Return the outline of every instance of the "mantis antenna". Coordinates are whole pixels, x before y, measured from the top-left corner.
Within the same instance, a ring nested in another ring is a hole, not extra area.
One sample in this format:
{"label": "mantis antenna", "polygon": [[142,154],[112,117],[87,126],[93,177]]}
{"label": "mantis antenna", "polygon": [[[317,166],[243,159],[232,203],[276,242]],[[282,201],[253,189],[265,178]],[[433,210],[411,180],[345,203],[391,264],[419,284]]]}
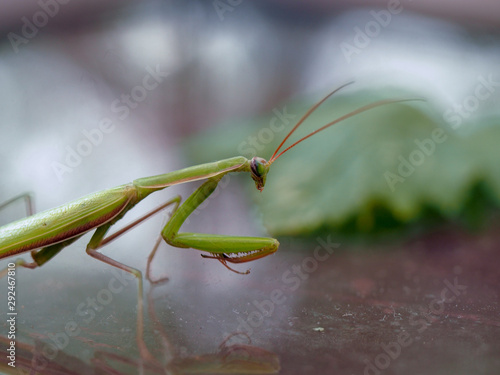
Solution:
{"label": "mantis antenna", "polygon": [[283,154],[303,141],[317,133],[322,131],[344,120],[371,109],[388,104],[412,101],[422,101],[422,98],[400,99],[392,99],[380,100],[364,106],[350,112],[323,126],[300,139],[282,151],[278,154],[279,151],[283,145],[290,136],[317,108],[331,96],[343,88],[355,82],[351,81],[341,86],[330,93],[310,108],[291,130],[277,148],[267,164],[268,167]]}

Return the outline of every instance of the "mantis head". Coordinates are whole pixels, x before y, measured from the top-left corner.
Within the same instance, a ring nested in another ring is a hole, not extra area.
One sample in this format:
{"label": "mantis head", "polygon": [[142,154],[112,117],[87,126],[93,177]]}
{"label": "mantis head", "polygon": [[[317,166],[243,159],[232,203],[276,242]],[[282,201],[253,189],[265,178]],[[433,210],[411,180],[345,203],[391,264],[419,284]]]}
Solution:
{"label": "mantis head", "polygon": [[324,102],[332,95],[341,89],[355,82],[351,81],[341,86],[330,93],[310,108],[290,131],[277,148],[274,153],[268,161],[260,157],[253,157],[250,162],[250,169],[252,178],[255,182],[257,189],[262,192],[266,182],[266,178],[270,168],[271,164],[286,152],[301,142],[319,132],[346,119],[379,106],[394,103],[419,100],[424,100],[419,98],[407,99],[392,99],[380,100],[357,109],[346,114],[310,133],[297,141],[282,151],[278,154],[279,151],[285,142],[298,127]]}
{"label": "mantis head", "polygon": [[260,157],[253,157],[250,162],[250,166],[251,174],[252,178],[255,182],[257,189],[262,192],[265,185],[267,174],[269,170],[270,164],[264,159]]}

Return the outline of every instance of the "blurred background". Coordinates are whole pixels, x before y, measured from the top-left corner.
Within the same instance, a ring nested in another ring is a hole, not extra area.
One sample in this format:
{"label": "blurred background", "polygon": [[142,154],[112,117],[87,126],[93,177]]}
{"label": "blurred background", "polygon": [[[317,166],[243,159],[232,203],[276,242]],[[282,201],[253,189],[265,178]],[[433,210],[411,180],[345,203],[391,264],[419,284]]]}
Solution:
{"label": "blurred background", "polygon": [[[24,192],[32,192],[39,212],[91,193],[144,177],[241,154],[268,158],[296,121],[319,99],[344,83],[355,81],[320,107],[297,137],[375,100],[417,98],[426,100],[382,107],[355,117],[301,144],[273,165],[264,193],[258,194],[248,176],[230,177],[182,230],[239,235],[278,236],[282,246],[275,255],[237,268],[242,271],[251,268],[250,276],[237,275],[194,251],[162,247],[154,263],[154,273],[171,279],[152,290],[147,283],[146,341],[159,364],[141,367],[136,341],[136,282],[126,282],[120,293],[103,292],[116,275],[84,252],[89,235],[74,243],[39,270],[17,270],[18,342],[27,345],[17,352],[22,368],[45,373],[164,373],[168,371],[218,373],[232,360],[224,351],[230,345],[245,358],[232,364],[231,373],[356,373],[496,374],[500,368],[498,237],[500,102],[500,4],[495,1],[278,1],[217,0],[213,1],[0,1],[0,202]],[[166,218],[161,214],[103,249],[104,254],[144,272],[147,257]],[[151,196],[124,218],[124,225],[178,193],[187,196],[196,186],[182,185]],[[21,201],[0,211],[0,225],[22,218],[26,210]],[[62,337],[68,322],[77,322],[79,335]],[[441,295],[448,286],[456,299],[450,304]],[[6,289],[2,288],[0,306],[6,306]],[[56,345],[56,356],[46,354]],[[409,337],[397,346],[399,336]],[[1,269],[11,260],[0,260]],[[2,361],[2,371],[11,371]]]}

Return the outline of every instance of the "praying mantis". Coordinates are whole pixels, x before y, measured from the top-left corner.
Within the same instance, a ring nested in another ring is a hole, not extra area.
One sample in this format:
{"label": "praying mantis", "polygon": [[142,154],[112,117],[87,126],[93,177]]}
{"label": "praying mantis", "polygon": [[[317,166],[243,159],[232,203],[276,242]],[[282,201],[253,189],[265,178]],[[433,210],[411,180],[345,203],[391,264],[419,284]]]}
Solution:
{"label": "praying mantis", "polygon": [[[147,359],[151,357],[143,341],[143,297],[142,275],[139,270],[119,262],[99,252],[101,248],[151,216],[172,205],[172,211],[168,221],[161,231],[161,238],[171,246],[182,248],[191,248],[209,253],[201,255],[205,258],[215,259],[234,272],[246,274],[250,271],[240,272],[231,268],[228,263],[238,264],[262,258],[277,251],[279,243],[275,238],[233,236],[179,232],[184,221],[213,193],[222,177],[229,173],[249,173],[259,191],[263,191],[268,173],[272,164],[285,153],[306,139],[346,119],[379,106],[418,99],[390,99],[377,101],[354,110],[332,121],[303,137],[280,152],[286,141],[309,116],[315,110],[332,95],[353,82],[348,82],[330,93],[310,108],[284,138],[268,161],[260,157],[254,157],[250,160],[242,156],[235,157],[190,167],[164,174],[137,179],[130,183],[91,194],[61,206],[25,218],[0,227],[0,259],[31,251],[32,263],[21,259],[15,261],[15,265],[32,269],[42,266],[66,247],[91,230],[95,230],[86,248],[87,255],[131,274],[138,279],[138,317],[137,340],[141,356]],[[139,202],[154,192],[164,189],[170,186],[201,180],[207,180],[198,188],[181,204],[181,196],[176,196],[152,211],[111,235],[106,236],[108,230]],[[152,280],[149,275],[150,266],[158,246],[154,247],[147,260],[147,279],[154,284],[167,279]],[[8,274],[6,269],[0,272],[0,278]]]}

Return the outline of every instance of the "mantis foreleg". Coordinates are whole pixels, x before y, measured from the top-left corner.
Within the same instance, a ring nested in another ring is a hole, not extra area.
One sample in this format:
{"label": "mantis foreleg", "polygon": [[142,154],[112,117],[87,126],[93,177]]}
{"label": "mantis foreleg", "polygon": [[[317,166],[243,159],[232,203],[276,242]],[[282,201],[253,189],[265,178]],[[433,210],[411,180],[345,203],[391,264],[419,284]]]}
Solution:
{"label": "mantis foreleg", "polygon": [[[250,237],[192,233],[179,233],[179,229],[187,218],[215,189],[222,176],[218,176],[209,179],[202,185],[173,213],[171,218],[163,229],[161,234],[167,243],[173,246],[184,248],[192,248],[208,252],[214,255],[204,255],[204,257],[217,259],[228,268],[227,262],[236,263],[240,263],[258,259],[276,251],[280,243],[276,239],[263,237]],[[245,251],[244,255],[238,254]]]}

